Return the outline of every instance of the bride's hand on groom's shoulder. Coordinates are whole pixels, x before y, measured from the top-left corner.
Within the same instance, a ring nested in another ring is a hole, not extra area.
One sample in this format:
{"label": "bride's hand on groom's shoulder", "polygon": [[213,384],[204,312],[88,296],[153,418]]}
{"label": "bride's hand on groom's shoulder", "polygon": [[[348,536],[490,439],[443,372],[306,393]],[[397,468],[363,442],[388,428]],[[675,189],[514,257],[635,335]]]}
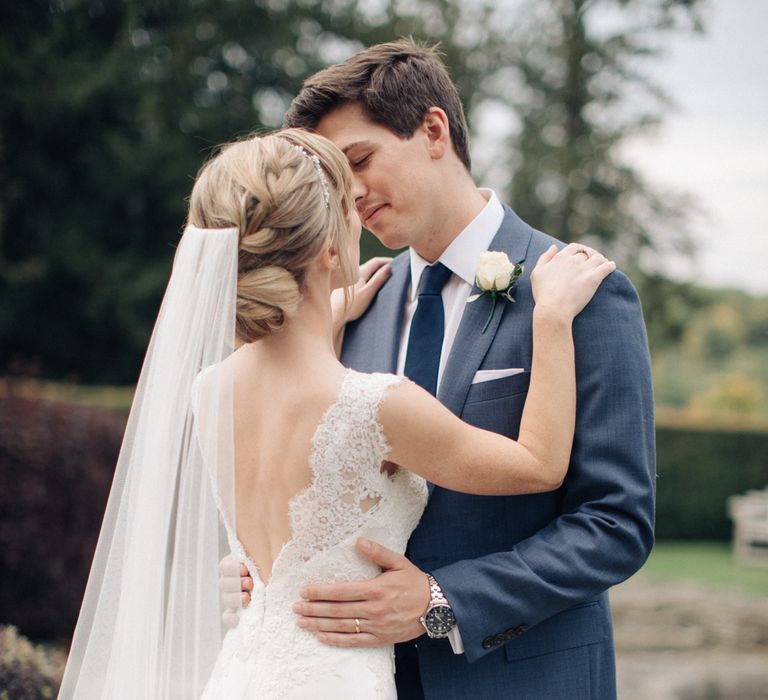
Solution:
{"label": "bride's hand on groom's shoulder", "polygon": [[333,291],[331,295],[331,300],[333,323],[335,334],[340,333],[348,322],[356,320],[366,311],[376,294],[390,276],[391,272],[390,264],[392,259],[387,257],[375,257],[362,264],[359,269],[359,279],[350,289],[350,304],[345,303],[344,289],[340,288]]}
{"label": "bride's hand on groom's shoulder", "polygon": [[219,589],[221,594],[224,611],[222,615],[222,619],[225,625],[230,628],[236,627],[239,622],[239,612],[241,608],[247,607],[251,600],[251,593],[254,584],[247,567],[241,563],[232,555],[228,555],[219,562]]}
{"label": "bride's hand on groom's shoulder", "polygon": [[532,289],[536,305],[535,314],[541,316],[545,314],[571,321],[586,305],[591,299],[604,279],[616,269],[616,265],[594,249],[578,243],[572,243],[559,250],[553,245],[540,256],[531,276]]}

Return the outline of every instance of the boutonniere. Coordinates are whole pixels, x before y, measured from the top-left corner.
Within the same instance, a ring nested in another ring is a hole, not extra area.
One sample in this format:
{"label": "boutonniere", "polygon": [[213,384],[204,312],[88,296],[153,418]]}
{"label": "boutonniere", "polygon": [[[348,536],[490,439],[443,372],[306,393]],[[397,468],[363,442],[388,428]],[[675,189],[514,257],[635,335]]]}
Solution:
{"label": "boutonniere", "polygon": [[494,251],[486,251],[481,254],[475,278],[475,285],[480,290],[480,294],[474,294],[467,299],[468,303],[473,302],[486,294],[490,295],[492,302],[490,313],[481,332],[485,333],[493,317],[498,297],[500,296],[511,302],[516,302],[510,293],[517,282],[524,269],[521,264],[511,262],[506,253]]}

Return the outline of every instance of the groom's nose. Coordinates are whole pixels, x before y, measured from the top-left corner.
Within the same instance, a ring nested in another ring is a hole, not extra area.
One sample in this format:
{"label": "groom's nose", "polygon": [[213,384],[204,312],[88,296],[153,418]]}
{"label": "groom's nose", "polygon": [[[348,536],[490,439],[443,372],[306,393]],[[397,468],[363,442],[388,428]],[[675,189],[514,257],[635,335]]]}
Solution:
{"label": "groom's nose", "polygon": [[353,173],[352,188],[352,193],[355,203],[359,211],[367,191],[366,187],[359,175]]}

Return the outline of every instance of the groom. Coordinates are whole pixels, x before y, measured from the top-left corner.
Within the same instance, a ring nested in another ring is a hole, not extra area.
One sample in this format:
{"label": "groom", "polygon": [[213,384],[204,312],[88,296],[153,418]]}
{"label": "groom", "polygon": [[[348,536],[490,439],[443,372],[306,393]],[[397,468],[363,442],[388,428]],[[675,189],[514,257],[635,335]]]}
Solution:
{"label": "groom", "polygon": [[[564,486],[552,493],[511,497],[478,497],[431,486],[429,502],[404,558],[373,543],[359,542],[360,553],[382,566],[383,574],[367,583],[308,586],[296,608],[301,623],[330,645],[351,646],[396,644],[398,698],[519,698],[523,700],[608,700],[615,697],[615,666],[607,588],[629,577],[643,564],[652,546],[654,507],[654,433],[649,356],[639,300],[625,275],[612,274],[574,324],[578,391],[577,420],[571,465]],[[354,173],[354,195],[363,224],[389,248],[410,247],[393,261],[391,276],[362,318],[346,326],[342,362],[361,371],[401,372],[426,386],[431,383],[439,399],[466,422],[513,437],[517,434],[530,376],[532,299],[529,275],[538,257],[554,240],[526,225],[489,190],[478,189],[471,178],[467,126],[458,94],[436,50],[401,41],[371,47],[309,78],[286,114],[285,125],[312,129],[334,141],[346,155]],[[524,263],[525,272],[514,290],[515,303],[501,299],[493,311],[487,295],[468,304],[480,255],[484,250],[504,251],[512,262]]]}

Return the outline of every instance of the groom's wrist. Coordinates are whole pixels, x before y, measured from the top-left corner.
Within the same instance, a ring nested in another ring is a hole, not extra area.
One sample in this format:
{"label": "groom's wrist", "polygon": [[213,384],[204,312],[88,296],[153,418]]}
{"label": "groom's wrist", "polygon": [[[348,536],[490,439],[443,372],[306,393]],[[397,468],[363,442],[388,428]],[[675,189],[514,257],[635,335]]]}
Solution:
{"label": "groom's wrist", "polygon": [[426,574],[429,585],[430,597],[429,603],[424,613],[419,620],[430,638],[446,638],[455,627],[456,622],[453,610],[445,596],[438,582],[431,574]]}

